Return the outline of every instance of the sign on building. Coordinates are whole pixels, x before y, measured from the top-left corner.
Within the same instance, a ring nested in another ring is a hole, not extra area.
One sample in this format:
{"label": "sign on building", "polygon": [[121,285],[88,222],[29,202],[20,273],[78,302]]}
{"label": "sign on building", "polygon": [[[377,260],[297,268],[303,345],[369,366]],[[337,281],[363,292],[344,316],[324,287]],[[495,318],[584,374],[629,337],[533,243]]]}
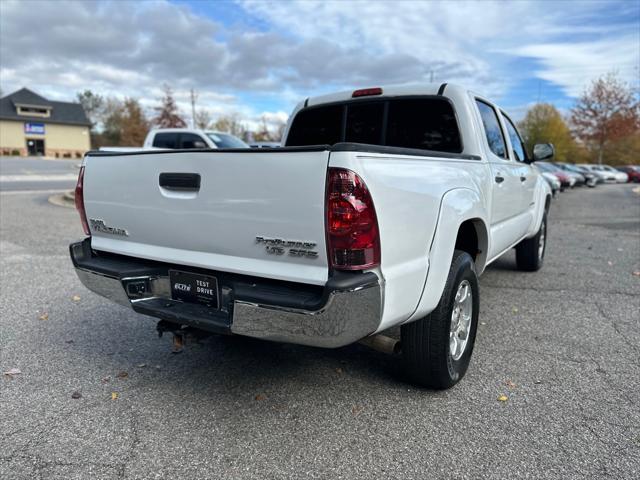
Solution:
{"label": "sign on building", "polygon": [[43,123],[37,123],[25,122],[24,127],[24,132],[27,134],[45,134],[45,124]]}

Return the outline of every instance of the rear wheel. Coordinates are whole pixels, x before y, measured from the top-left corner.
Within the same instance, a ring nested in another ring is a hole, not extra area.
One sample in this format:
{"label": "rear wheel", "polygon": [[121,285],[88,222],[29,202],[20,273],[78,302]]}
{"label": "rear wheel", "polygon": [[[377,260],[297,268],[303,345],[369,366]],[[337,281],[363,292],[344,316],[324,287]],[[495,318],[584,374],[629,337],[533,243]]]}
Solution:
{"label": "rear wheel", "polygon": [[454,254],[444,291],[436,309],[424,318],[402,326],[401,333],[402,357],[404,372],[410,381],[418,385],[436,389],[450,388],[463,378],[468,368],[475,341],[479,309],[479,293],[474,261],[468,253],[456,250]]}
{"label": "rear wheel", "polygon": [[525,271],[538,271],[542,266],[546,250],[547,236],[547,214],[544,213],[540,228],[534,237],[523,240],[516,246],[516,261],[518,269]]}

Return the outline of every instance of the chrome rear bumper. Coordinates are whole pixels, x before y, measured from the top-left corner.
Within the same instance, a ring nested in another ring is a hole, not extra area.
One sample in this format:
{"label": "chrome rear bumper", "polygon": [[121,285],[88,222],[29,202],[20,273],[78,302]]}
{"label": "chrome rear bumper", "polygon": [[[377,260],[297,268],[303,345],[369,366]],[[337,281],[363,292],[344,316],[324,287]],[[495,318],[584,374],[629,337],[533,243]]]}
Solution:
{"label": "chrome rear bumper", "polygon": [[[101,259],[91,251],[89,243],[85,241],[70,245],[71,256],[78,278],[90,290],[121,305],[129,306],[137,312],[173,322],[215,332],[237,334],[267,340],[330,348],[335,348],[353,343],[375,332],[380,324],[382,295],[379,278],[373,272],[346,274],[330,279],[324,288],[318,291],[317,300],[302,302],[301,306],[293,306],[286,300],[286,292],[300,285],[282,285],[282,291],[278,292],[278,286],[272,284],[264,291],[260,291],[260,285],[253,283],[249,294],[231,280],[220,282],[220,309],[215,309],[202,305],[186,303],[171,299],[168,266],[125,257]],[[272,297],[275,301],[255,300],[266,296]],[[207,272],[213,276],[217,272]]]}

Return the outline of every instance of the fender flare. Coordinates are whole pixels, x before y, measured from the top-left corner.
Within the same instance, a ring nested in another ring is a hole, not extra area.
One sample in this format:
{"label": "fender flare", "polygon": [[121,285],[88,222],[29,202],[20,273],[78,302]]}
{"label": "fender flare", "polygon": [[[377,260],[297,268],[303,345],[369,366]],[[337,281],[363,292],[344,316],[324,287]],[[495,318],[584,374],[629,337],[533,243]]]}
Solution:
{"label": "fender flare", "polygon": [[490,244],[488,216],[484,203],[477,192],[468,188],[456,188],[446,192],[442,198],[435,231],[428,254],[428,270],[422,293],[416,309],[413,313],[404,323],[416,320],[433,311],[439,302],[442,295],[449,271],[458,233],[461,225],[466,221],[472,221],[478,236],[478,246],[479,252],[475,257],[476,270],[479,276],[483,271],[485,267]]}
{"label": "fender flare", "polygon": [[547,183],[539,176],[534,195],[535,201],[535,213],[533,217],[533,221],[527,234],[526,238],[530,238],[536,235],[540,227],[544,213],[549,211],[551,196],[551,190]]}

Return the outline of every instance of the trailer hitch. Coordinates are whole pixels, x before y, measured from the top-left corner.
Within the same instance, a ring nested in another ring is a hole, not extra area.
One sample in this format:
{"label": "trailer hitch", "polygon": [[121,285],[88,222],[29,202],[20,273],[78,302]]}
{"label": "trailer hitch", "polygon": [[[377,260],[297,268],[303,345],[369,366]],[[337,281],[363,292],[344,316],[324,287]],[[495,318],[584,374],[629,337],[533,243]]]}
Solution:
{"label": "trailer hitch", "polygon": [[156,329],[160,339],[166,331],[173,334],[172,343],[172,353],[176,354],[181,353],[187,344],[187,340],[191,343],[198,343],[212,334],[208,332],[188,326],[166,321],[167,320],[160,320],[157,324]]}

